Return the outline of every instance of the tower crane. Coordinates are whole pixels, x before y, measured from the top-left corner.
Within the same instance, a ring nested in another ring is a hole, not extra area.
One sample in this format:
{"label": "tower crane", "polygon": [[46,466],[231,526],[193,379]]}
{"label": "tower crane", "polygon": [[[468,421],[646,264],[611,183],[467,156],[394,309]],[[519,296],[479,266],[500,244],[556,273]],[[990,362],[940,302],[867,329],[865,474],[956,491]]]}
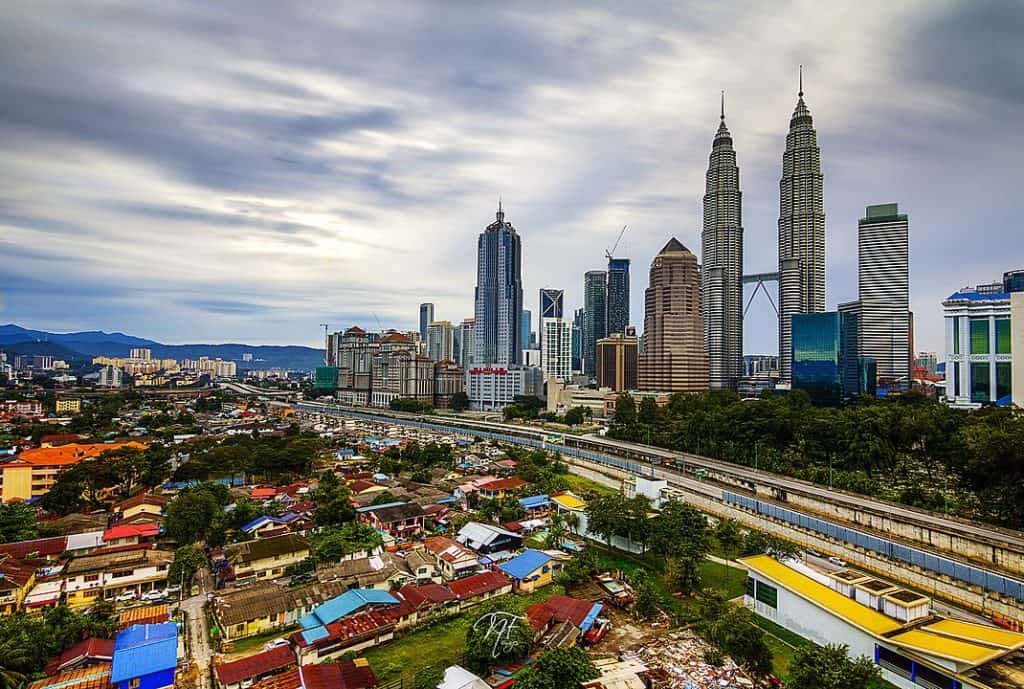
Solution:
{"label": "tower crane", "polygon": [[610,250],[606,249],[605,255],[608,260],[612,259],[615,251],[623,236],[628,226],[624,225],[617,238],[616,241]]}

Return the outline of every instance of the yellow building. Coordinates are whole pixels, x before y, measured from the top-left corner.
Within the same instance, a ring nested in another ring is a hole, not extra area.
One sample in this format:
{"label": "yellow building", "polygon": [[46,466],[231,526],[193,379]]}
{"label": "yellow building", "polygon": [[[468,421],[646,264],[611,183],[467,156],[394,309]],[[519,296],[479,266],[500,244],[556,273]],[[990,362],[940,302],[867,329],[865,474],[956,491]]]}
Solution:
{"label": "yellow building", "polygon": [[55,410],[58,415],[63,414],[71,414],[80,413],[81,409],[81,400],[77,398],[62,398],[56,400]]}
{"label": "yellow building", "polygon": [[36,573],[34,569],[21,567],[19,563],[1,562],[0,567],[0,614],[6,615],[11,614],[20,609],[25,598],[36,582]]}
{"label": "yellow building", "polygon": [[257,580],[271,580],[283,576],[287,567],[305,560],[310,554],[308,542],[297,534],[284,534],[284,535],[229,545],[224,548],[225,557],[233,568],[236,580],[251,578]]}
{"label": "yellow building", "polygon": [[138,442],[118,443],[69,444],[56,447],[27,449],[2,466],[2,487],[0,487],[0,498],[3,502],[22,501],[41,496],[48,492],[55,482],[57,474],[66,467],[88,458],[96,457],[105,452],[127,447],[145,450],[147,446]]}
{"label": "yellow building", "polygon": [[532,549],[528,549],[514,558],[498,565],[499,569],[514,580],[514,590],[519,593],[527,594],[552,583],[557,573],[561,571],[562,563],[547,553]]}

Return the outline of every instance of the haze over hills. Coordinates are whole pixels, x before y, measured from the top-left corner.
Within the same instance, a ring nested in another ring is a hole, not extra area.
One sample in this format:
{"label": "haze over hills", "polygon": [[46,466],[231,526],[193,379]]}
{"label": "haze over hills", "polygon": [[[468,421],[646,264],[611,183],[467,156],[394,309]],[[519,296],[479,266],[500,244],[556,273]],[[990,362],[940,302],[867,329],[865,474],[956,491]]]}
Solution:
{"label": "haze over hills", "polygon": [[[302,346],[247,345],[239,343],[170,345],[118,332],[88,331],[65,333],[54,333],[26,328],[13,324],[0,325],[0,348],[10,354],[42,354],[64,359],[87,360],[98,355],[127,357],[133,347],[150,348],[153,358],[195,359],[201,356],[236,361],[241,369],[268,368],[281,368],[310,370],[323,363],[324,350]],[[254,362],[242,362],[243,353],[252,353]]]}

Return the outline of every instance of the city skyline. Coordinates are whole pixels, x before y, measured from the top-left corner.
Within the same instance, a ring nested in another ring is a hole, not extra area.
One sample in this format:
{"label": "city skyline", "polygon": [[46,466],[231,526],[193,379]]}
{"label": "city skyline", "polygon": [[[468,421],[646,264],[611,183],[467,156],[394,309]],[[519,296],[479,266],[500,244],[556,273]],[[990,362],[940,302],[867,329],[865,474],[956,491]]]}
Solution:
{"label": "city skyline", "polygon": [[[942,351],[941,300],[963,285],[997,279],[1021,252],[1020,233],[1009,232],[1022,208],[1012,185],[1021,133],[1005,125],[1020,118],[1012,54],[994,55],[969,48],[1022,23],[1012,4],[979,7],[921,6],[913,14],[879,6],[822,13],[788,5],[780,11],[688,8],[597,11],[588,25],[543,6],[503,11],[416,6],[405,22],[368,7],[341,19],[315,9],[269,17],[241,16],[230,7],[170,6],[147,19],[98,7],[62,8],[68,28],[6,7],[2,33],[12,49],[11,66],[0,82],[8,106],[0,116],[8,191],[0,208],[0,249],[6,257],[0,321],[53,330],[118,329],[170,342],[231,341],[320,344],[317,322],[339,331],[355,323],[413,330],[413,304],[430,299],[452,322],[472,315],[472,266],[465,266],[465,248],[503,193],[524,242],[524,288],[529,295],[545,283],[565,285],[567,308],[581,305],[582,273],[605,266],[602,254],[624,223],[631,227],[617,253],[644,267],[663,243],[667,224],[686,246],[698,246],[703,150],[722,87],[730,93],[730,125],[744,168],[745,273],[773,270],[779,162],[796,84],[796,64],[803,63],[822,154],[828,227],[828,309],[857,297],[856,223],[865,205],[896,201],[916,218],[910,251],[917,350]],[[493,23],[499,18],[504,31],[529,49],[499,57],[465,34],[463,21]],[[747,320],[745,353],[774,351],[775,327],[770,309],[760,296]],[[338,46],[365,31],[396,49],[377,65]],[[272,40],[280,26],[305,33],[317,59]],[[944,263],[945,248],[970,227],[953,272]],[[632,285],[631,321],[641,327],[643,277]],[[203,31],[229,19],[242,23],[229,41]],[[808,27],[798,42],[776,34],[777,21]],[[570,118],[558,104],[582,100],[596,106]],[[981,127],[999,130],[998,142],[961,134]],[[630,26],[610,45],[598,40],[612,26]],[[1001,170],[981,187],[973,169]],[[451,44],[431,61],[438,40]],[[84,57],[70,65],[68,49]],[[749,48],[734,50],[741,34]]]}

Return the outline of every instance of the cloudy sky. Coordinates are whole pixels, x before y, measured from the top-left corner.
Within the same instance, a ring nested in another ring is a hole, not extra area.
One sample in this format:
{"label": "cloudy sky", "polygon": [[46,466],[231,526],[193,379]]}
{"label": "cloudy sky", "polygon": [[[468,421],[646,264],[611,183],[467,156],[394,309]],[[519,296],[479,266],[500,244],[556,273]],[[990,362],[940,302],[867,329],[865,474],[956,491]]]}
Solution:
{"label": "cloudy sky", "polygon": [[[523,239],[526,304],[536,310],[538,287],[565,288],[568,308],[579,306],[584,271],[603,267],[603,254],[624,224],[630,225],[617,253],[634,259],[632,320],[640,325],[649,261],[671,235],[698,251],[703,175],[717,122],[719,89],[726,89],[727,115],[741,165],[747,272],[775,270],[779,175],[788,121],[796,100],[797,64],[804,63],[806,99],[818,129],[826,187],[829,306],[856,297],[856,223],[867,204],[896,201],[911,218],[911,283],[919,349],[942,350],[940,299],[963,285],[998,278],[1004,270],[1024,267],[1024,158],[1024,6],[1019,2],[595,2],[300,2],[33,2],[0,5],[0,321],[53,330],[115,329],[168,342],[321,343],[322,321],[338,329],[354,324],[415,328],[419,301],[434,301],[438,317],[458,321],[472,313],[476,236],[493,217],[498,196]],[[771,352],[777,340],[774,313],[762,295],[746,320],[747,352]]]}

